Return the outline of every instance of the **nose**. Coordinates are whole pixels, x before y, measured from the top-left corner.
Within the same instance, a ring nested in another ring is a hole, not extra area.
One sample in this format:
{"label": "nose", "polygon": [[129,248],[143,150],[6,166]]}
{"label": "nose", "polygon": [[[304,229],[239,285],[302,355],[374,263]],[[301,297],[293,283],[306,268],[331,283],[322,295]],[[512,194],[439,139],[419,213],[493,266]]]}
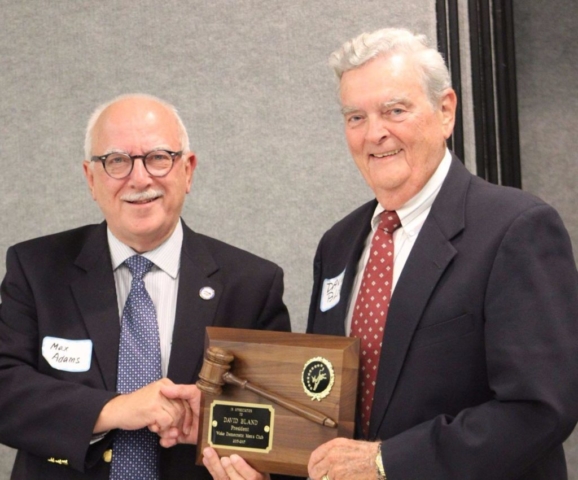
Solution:
{"label": "nose", "polygon": [[367,123],[366,140],[373,143],[378,144],[380,143],[388,137],[389,133],[386,125],[386,121],[380,117],[376,117],[372,118],[370,117]]}
{"label": "nose", "polygon": [[152,177],[145,168],[144,163],[142,158],[136,158],[134,161],[133,168],[130,174],[129,178],[130,184],[138,188],[152,184]]}

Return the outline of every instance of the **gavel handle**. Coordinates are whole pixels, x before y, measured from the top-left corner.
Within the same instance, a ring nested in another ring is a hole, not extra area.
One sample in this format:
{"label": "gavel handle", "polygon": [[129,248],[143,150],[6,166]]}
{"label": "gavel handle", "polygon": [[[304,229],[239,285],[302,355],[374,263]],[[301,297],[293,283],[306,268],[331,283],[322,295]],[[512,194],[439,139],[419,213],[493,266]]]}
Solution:
{"label": "gavel handle", "polygon": [[309,420],[322,425],[333,428],[337,428],[337,423],[326,415],[316,410],[293,401],[275,393],[271,392],[252,384],[246,380],[240,379],[231,373],[226,371],[222,377],[225,382],[253,392],[266,399],[274,402],[292,412]]}

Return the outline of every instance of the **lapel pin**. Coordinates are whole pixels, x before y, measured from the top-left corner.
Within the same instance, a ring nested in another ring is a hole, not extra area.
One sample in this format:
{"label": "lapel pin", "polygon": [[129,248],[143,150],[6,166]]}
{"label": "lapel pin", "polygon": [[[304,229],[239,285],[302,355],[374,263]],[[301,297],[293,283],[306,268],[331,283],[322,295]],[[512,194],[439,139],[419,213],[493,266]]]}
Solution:
{"label": "lapel pin", "polygon": [[209,300],[213,298],[215,296],[215,292],[213,288],[209,287],[204,287],[200,290],[199,294],[201,298],[205,300]]}

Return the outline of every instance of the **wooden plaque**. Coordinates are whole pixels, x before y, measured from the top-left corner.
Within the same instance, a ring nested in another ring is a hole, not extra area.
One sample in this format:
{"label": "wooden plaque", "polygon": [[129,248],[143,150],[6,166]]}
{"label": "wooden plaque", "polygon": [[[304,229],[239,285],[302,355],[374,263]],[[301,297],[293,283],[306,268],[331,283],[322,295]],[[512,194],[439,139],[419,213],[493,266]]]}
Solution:
{"label": "wooden plaque", "polygon": [[237,453],[258,471],[307,477],[307,466],[311,452],[320,445],[336,437],[353,438],[359,361],[359,340],[355,338],[323,335],[211,327],[206,328],[205,348],[218,347],[227,351],[234,356],[230,372],[239,378],[314,410],[338,423],[334,429],[303,417],[253,392],[235,385],[225,384],[220,395],[203,394],[201,405],[197,464],[202,464],[202,450],[211,445],[222,457]]}

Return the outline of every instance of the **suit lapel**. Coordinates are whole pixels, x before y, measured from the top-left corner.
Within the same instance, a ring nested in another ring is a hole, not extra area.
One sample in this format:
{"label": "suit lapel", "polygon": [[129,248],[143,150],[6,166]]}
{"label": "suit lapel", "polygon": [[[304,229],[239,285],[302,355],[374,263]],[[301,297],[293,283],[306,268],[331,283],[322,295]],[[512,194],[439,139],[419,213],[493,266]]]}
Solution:
{"label": "suit lapel", "polygon": [[465,201],[471,175],[459,161],[454,157],[450,170],[413,247],[393,294],[387,319],[370,424],[370,438],[375,437],[380,428],[402,368],[415,331],[436,285],[457,252],[450,241],[463,230],[465,222]]}
{"label": "suit lapel", "polygon": [[115,391],[116,387],[118,348],[120,333],[120,322],[111,259],[106,234],[106,223],[102,223],[93,230],[76,260],[75,264],[86,273],[70,285],[90,338],[93,343],[93,353],[99,367],[106,390]]}
{"label": "suit lapel", "polygon": [[[191,383],[195,381],[196,373],[200,367],[204,353],[205,328],[213,323],[218,304],[223,294],[223,286],[217,278],[211,278],[214,273],[218,271],[218,266],[199,236],[191,230],[183,223],[183,229],[184,233],[180,267],[177,305],[172,347],[169,364],[168,377],[176,383]],[[213,288],[215,294],[213,298],[205,300],[200,295],[200,290],[205,287]]]}
{"label": "suit lapel", "polygon": [[[329,243],[327,251],[320,245],[318,255],[322,251],[324,256],[321,262],[323,269],[315,280],[314,291],[310,313],[310,321],[314,318],[315,328],[312,332],[329,335],[346,336],[345,321],[359,261],[364,249],[366,240],[371,230],[371,219],[378,202],[374,200],[365,204],[345,218],[336,227],[340,233],[332,236],[333,242]],[[328,278],[333,278],[341,273],[345,268],[345,273],[340,293],[340,299],[337,305],[324,313],[319,312],[323,285],[323,281]],[[361,424],[359,412],[356,412],[356,438],[362,438]],[[329,231],[328,235],[334,232]],[[316,258],[316,262],[321,260]]]}
{"label": "suit lapel", "polygon": [[[340,274],[345,270],[343,282],[340,293],[339,303],[324,315],[317,315],[315,332],[332,335],[346,336],[345,321],[353,287],[358,264],[371,228],[371,219],[377,204],[377,200],[365,204],[354,218],[354,226],[348,226],[347,231],[352,233],[337,240],[341,243],[335,249],[326,254],[329,258],[323,262],[328,262],[329,268],[325,268],[322,272],[323,277],[319,279],[320,284],[319,288],[322,289],[324,280]],[[316,310],[320,309],[320,295],[318,295]]]}

